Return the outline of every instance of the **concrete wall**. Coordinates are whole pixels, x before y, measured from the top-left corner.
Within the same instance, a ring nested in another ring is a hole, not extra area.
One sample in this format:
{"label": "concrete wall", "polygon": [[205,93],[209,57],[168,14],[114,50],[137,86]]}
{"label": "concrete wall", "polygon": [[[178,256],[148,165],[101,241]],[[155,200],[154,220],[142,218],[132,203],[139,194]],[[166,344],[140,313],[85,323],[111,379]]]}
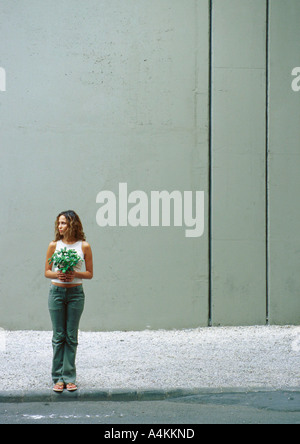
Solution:
{"label": "concrete wall", "polygon": [[269,196],[268,233],[269,313],[270,323],[292,323],[299,324],[300,314],[300,233],[299,229],[300,203],[299,195],[300,187],[300,177],[299,173],[300,163],[300,92],[294,91],[286,81],[295,67],[300,67],[299,41],[300,35],[299,23],[300,11],[300,4],[297,0],[287,1],[270,1],[270,31],[269,35],[270,45],[269,70],[269,104],[268,108],[269,118],[268,136],[269,140],[268,189]]}
{"label": "concrete wall", "polygon": [[215,0],[213,4],[212,21],[213,25],[212,64],[212,257],[212,284],[213,324],[228,324],[232,325],[266,323],[266,259],[265,255],[266,229],[265,211],[266,201],[265,190],[266,78],[266,2],[259,0]]}
{"label": "concrete wall", "polygon": [[[245,325],[271,323],[300,323],[299,235],[297,231],[299,217],[299,94],[291,89],[291,69],[300,65],[298,50],[300,9],[297,0],[133,0],[14,0],[2,0],[0,7],[0,65],[6,71],[6,92],[0,91],[0,182],[1,188],[0,327],[12,329],[51,329],[46,303],[49,283],[43,276],[46,248],[53,235],[54,220],[59,211],[72,208],[79,213],[94,254],[95,278],[84,285],[87,298],[81,328],[85,330],[121,330],[155,328],[187,328],[209,325]],[[103,190],[112,190],[117,196],[119,183],[128,183],[128,191],[143,190],[149,195],[154,190],[205,191],[205,232],[201,238],[185,238],[184,227],[98,227],[96,195]]]}

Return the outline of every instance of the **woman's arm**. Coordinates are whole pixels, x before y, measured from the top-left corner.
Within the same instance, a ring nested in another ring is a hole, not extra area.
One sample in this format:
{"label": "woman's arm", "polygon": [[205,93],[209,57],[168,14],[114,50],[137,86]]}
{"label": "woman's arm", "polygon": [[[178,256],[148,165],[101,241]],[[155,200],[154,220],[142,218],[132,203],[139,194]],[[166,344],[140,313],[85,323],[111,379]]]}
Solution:
{"label": "woman's arm", "polygon": [[92,279],[93,277],[93,258],[91,246],[86,242],[84,241],[82,245],[82,249],[84,254],[86,271],[82,272],[76,272],[75,270],[73,278],[86,279]]}
{"label": "woman's arm", "polygon": [[45,269],[45,277],[51,279],[58,279],[62,281],[65,281],[65,276],[62,272],[58,271],[56,271],[58,272],[52,271],[52,264],[49,264],[48,260],[51,258],[54,253],[56,249],[56,242],[51,242],[48,247],[46,258]]}

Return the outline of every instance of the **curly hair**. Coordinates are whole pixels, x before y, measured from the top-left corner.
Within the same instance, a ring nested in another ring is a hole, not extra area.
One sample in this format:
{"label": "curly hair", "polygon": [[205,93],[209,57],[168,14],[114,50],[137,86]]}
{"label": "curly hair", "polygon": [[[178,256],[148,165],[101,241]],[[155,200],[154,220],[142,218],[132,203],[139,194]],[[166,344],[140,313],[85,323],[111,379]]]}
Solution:
{"label": "curly hair", "polygon": [[69,237],[78,241],[80,240],[85,241],[86,239],[85,235],[83,231],[83,227],[80,219],[78,215],[72,210],[67,210],[69,211],[64,211],[59,214],[56,219],[55,224],[55,241],[61,240],[63,237],[59,232],[58,228],[59,218],[63,215],[66,219],[68,224],[69,232]]}

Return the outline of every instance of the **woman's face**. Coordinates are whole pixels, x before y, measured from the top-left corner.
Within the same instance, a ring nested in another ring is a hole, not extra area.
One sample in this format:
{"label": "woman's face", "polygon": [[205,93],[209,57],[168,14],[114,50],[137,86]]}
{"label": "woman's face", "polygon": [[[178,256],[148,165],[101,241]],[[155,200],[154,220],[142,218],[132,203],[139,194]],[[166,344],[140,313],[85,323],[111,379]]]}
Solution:
{"label": "woman's face", "polygon": [[58,229],[61,236],[65,236],[68,230],[68,224],[67,220],[65,216],[60,216],[58,222]]}

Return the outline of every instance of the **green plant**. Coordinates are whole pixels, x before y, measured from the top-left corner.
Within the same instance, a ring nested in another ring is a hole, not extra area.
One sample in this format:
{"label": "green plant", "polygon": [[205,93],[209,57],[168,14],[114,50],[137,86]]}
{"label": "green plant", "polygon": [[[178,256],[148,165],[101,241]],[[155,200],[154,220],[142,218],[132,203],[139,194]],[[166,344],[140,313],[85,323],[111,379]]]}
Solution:
{"label": "green plant", "polygon": [[50,259],[48,260],[49,264],[54,264],[54,266],[59,268],[63,273],[72,272],[78,263],[82,260],[75,250],[71,249],[67,249],[66,247],[54,253]]}

